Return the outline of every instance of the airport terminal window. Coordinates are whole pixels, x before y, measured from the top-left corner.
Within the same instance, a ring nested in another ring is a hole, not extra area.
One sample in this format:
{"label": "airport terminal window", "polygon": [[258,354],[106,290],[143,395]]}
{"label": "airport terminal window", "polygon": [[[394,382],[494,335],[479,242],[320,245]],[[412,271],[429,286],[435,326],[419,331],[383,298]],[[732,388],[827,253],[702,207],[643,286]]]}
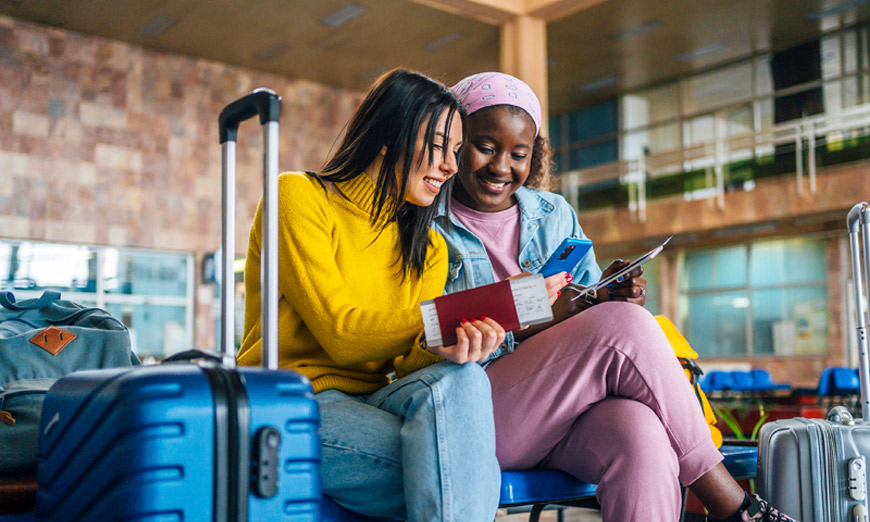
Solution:
{"label": "airport terminal window", "polygon": [[756,242],[748,244],[681,253],[679,261],[680,285],[679,311],[683,331],[694,347],[703,355],[724,357],[805,355],[827,353],[827,268],[825,240],[795,238]]}
{"label": "airport terminal window", "polygon": [[[854,113],[864,106],[870,111],[870,25],[857,25],[833,31],[819,39],[780,51],[751,55],[740,61],[619,96],[616,100],[550,117],[559,174],[598,167],[588,183],[577,186],[578,208],[585,210],[628,204],[629,181],[619,175],[645,167],[647,199],[680,196],[690,198],[714,196],[712,168],[721,164],[725,191],[752,190],[759,179],[792,174],[796,171],[794,125],[799,118],[831,118],[824,123],[814,123],[820,130],[830,123],[832,130],[817,134],[814,150],[816,165],[821,168],[868,157],[870,147],[865,116]],[[617,127],[609,133],[592,138],[578,119],[587,120],[586,126],[606,122]],[[618,107],[618,115],[592,114],[604,106]],[[842,113],[852,108],[851,119],[841,120]],[[650,157],[644,164],[635,162],[648,153]],[[778,125],[784,126],[775,135],[768,133]],[[806,157],[808,142],[804,138],[803,149]]]}
{"label": "airport terminal window", "polygon": [[0,288],[13,291],[18,300],[38,297],[46,288],[62,291],[62,297],[85,305],[103,308],[123,322],[130,330],[134,350],[143,359],[153,358],[159,359],[193,346],[193,262],[190,254],[28,241],[0,240]]}

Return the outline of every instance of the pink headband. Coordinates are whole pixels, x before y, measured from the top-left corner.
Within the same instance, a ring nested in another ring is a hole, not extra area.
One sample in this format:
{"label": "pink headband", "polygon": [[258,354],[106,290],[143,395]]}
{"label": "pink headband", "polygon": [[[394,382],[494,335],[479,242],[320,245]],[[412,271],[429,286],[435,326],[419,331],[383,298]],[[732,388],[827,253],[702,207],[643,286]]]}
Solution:
{"label": "pink headband", "polygon": [[518,107],[526,111],[530,115],[536,126],[536,134],[540,132],[541,108],[538,98],[527,84],[515,77],[500,72],[485,72],[466,77],[451,88],[453,92],[460,100],[469,115],[485,107],[499,105],[509,105]]}

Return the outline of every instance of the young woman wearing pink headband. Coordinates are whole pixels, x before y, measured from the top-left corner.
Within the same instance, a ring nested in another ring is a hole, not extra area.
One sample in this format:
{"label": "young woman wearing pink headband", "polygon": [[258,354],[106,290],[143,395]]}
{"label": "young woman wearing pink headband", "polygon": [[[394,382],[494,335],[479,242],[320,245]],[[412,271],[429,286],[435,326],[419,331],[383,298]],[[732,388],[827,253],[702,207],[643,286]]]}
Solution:
{"label": "young woman wearing pink headband", "polygon": [[[663,332],[653,317],[644,309],[646,283],[640,267],[589,304],[570,300],[571,290],[554,296],[554,322],[513,333],[485,364],[493,393],[497,456],[502,469],[557,468],[599,486],[597,494],[605,521],[677,521],[681,507],[680,483],[687,484],[710,512],[709,520],[793,520],[773,510],[765,500],[747,496],[723,466],[698,403]],[[536,272],[565,237],[585,237],[572,208],[561,196],[540,190],[548,175],[551,153],[547,139],[540,136],[541,106],[533,91],[524,82],[503,73],[481,73],[464,79],[452,88],[468,113],[468,130],[458,178],[449,206],[442,203],[433,225],[446,238],[449,254],[447,293],[486,284],[525,272]],[[547,279],[554,294],[572,280],[587,287],[602,276],[591,251],[571,274],[562,272]],[[604,271],[605,276],[626,264],[618,259]]]}

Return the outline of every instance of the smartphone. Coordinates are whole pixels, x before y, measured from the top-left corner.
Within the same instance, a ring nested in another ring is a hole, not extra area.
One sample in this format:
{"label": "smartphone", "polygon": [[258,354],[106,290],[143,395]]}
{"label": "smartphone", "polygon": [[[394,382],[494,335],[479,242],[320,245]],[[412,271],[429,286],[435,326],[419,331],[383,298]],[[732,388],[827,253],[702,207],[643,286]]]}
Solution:
{"label": "smartphone", "polygon": [[591,240],[586,239],[566,238],[559,246],[546,262],[539,272],[544,277],[548,277],[562,271],[570,273],[591,248],[593,244]]}

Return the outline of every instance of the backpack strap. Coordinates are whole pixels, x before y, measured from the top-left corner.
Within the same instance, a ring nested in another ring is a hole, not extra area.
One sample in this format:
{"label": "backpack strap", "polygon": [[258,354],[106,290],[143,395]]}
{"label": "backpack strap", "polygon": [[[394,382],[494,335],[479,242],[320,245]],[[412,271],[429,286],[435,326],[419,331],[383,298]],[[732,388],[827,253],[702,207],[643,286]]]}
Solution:
{"label": "backpack strap", "polygon": [[44,308],[53,304],[60,299],[62,293],[51,290],[46,290],[39,298],[26,300],[17,303],[13,293],[9,291],[0,292],[0,306],[15,311],[34,310]]}

